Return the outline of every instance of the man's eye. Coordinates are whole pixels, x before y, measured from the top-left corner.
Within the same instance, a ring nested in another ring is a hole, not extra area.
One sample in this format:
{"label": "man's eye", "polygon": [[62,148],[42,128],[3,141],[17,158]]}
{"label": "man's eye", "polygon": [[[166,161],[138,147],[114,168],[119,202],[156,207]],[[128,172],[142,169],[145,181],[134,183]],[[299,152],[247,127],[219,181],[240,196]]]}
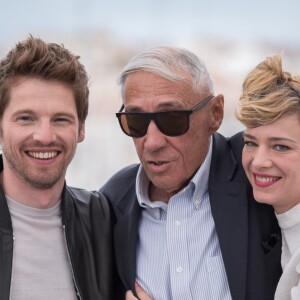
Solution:
{"label": "man's eye", "polygon": [[71,123],[71,120],[68,118],[62,117],[57,118],[55,119],[55,123],[63,124],[67,124]]}
{"label": "man's eye", "polygon": [[32,121],[34,119],[30,116],[23,115],[25,116],[20,116],[16,119],[19,121],[24,122]]}

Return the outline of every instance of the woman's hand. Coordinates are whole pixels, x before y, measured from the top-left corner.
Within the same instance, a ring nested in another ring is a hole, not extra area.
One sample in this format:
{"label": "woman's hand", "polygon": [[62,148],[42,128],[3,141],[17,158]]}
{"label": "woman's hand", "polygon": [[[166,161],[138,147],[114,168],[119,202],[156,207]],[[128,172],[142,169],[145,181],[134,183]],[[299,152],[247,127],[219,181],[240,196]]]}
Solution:
{"label": "woman's hand", "polygon": [[136,283],[135,282],[135,287],[136,293],[138,297],[139,298],[137,298],[133,295],[132,291],[127,291],[126,294],[126,300],[138,300],[138,299],[143,300],[152,300],[146,292]]}

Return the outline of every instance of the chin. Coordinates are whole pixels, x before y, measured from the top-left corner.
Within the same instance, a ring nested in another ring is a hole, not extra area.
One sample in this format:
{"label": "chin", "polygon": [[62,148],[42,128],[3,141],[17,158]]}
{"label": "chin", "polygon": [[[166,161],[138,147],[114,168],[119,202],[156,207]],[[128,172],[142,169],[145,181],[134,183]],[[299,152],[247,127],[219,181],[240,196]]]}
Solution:
{"label": "chin", "polygon": [[267,195],[256,194],[254,191],[254,198],[258,203],[269,204],[267,205],[272,205],[276,203],[276,201],[274,201],[274,197],[271,196],[273,195],[269,195],[265,196]]}

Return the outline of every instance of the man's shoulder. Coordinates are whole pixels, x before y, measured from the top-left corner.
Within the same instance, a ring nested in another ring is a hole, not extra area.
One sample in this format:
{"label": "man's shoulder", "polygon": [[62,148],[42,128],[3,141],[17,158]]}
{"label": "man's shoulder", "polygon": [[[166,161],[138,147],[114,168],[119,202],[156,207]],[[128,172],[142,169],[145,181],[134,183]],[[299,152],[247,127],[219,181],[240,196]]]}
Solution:
{"label": "man's shoulder", "polygon": [[243,131],[241,131],[229,137],[225,137],[221,134],[220,133],[216,133],[213,135],[214,139],[216,145],[214,146],[218,146],[221,144],[226,145],[230,145],[232,149],[233,148],[236,148],[241,149],[243,146]]}
{"label": "man's shoulder", "polygon": [[238,133],[229,138],[228,141],[230,144],[230,145],[233,155],[239,164],[243,163],[242,162],[242,152],[244,145],[243,132],[238,132]]}
{"label": "man's shoulder", "polygon": [[235,180],[245,182],[247,182],[242,165],[243,136],[242,131],[230,137],[226,138],[222,135],[218,133],[214,134],[212,160],[210,172],[211,172],[211,176],[218,178],[221,180],[228,180],[230,181]]}
{"label": "man's shoulder", "polygon": [[[233,156],[239,161],[241,161],[241,157],[244,144],[243,139],[243,133],[242,131],[235,134],[230,137],[226,137],[226,138],[222,135],[218,133],[214,134],[214,143],[213,145],[215,150],[222,153],[222,155],[228,151],[232,152]],[[216,153],[216,151],[213,152]]]}
{"label": "man's shoulder", "polygon": [[117,172],[109,179],[108,180],[100,190],[107,190],[111,188],[116,189],[128,186],[131,183],[135,183],[136,178],[139,166],[139,164],[132,164],[122,169]]}
{"label": "man's shoulder", "polygon": [[91,209],[101,211],[108,212],[110,208],[109,209],[109,204],[107,199],[104,195],[104,194],[99,191],[89,191],[85,189],[76,187],[66,186],[65,194],[66,202],[73,202],[73,205],[78,208],[76,209],[83,210],[89,210]]}
{"label": "man's shoulder", "polygon": [[135,190],[136,177],[138,172],[139,164],[134,164],[126,167],[120,170],[115,174],[101,187],[99,191],[105,195],[108,199],[110,201],[114,203],[118,203],[120,199],[122,199],[126,194],[127,199],[134,197],[136,195]]}
{"label": "man's shoulder", "polygon": [[229,143],[231,144],[232,148],[235,148],[242,149],[244,145],[243,138],[243,131],[241,131],[228,138]]}
{"label": "man's shoulder", "polygon": [[85,202],[90,200],[90,199],[95,197],[98,198],[104,197],[102,194],[97,191],[90,191],[83,188],[80,188],[71,186],[67,186],[66,189],[66,193],[72,196],[74,199]]}

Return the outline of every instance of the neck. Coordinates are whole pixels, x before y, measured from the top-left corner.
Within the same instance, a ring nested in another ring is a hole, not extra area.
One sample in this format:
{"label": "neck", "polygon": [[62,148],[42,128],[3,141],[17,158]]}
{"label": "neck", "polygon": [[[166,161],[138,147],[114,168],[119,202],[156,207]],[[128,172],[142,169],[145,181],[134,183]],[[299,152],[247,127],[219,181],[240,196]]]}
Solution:
{"label": "neck", "polygon": [[150,201],[154,202],[155,201],[161,201],[167,203],[168,203],[170,199],[176,192],[169,192],[165,190],[159,188],[155,186],[154,186],[152,182],[150,182],[149,187],[148,194],[149,192],[149,197]]}
{"label": "neck", "polygon": [[64,184],[64,178],[51,187],[43,189],[36,188],[21,180],[15,176],[9,176],[4,170],[0,176],[1,180],[1,184],[4,191],[5,195],[17,202],[23,205],[30,207],[42,209],[50,208],[56,205],[60,200]]}

